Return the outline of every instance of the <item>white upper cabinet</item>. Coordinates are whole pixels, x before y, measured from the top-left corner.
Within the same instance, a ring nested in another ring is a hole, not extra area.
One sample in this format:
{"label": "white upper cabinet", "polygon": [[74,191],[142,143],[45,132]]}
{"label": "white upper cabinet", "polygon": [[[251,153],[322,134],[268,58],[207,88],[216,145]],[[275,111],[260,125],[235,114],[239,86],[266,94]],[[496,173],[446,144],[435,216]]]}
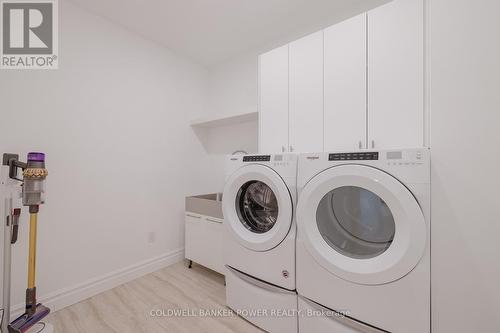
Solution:
{"label": "white upper cabinet", "polygon": [[424,17],[423,0],[396,0],[385,5],[368,12],[368,126],[369,148],[388,148],[419,147],[424,145],[424,51],[423,47]]}
{"label": "white upper cabinet", "polygon": [[345,151],[363,149],[384,149],[418,147],[424,146],[424,118],[424,0],[395,0],[369,12],[352,18],[260,56],[260,151],[264,153],[330,151]]}
{"label": "white upper cabinet", "polygon": [[288,94],[289,84],[289,47],[286,45],[259,56],[259,134],[259,151],[266,153],[276,153],[286,151],[288,147],[289,123],[289,92]]}
{"label": "white upper cabinet", "polygon": [[293,42],[289,46],[290,57],[289,58],[290,73],[289,88],[289,122],[290,126],[289,139],[289,151],[302,152],[310,152],[323,151],[323,79],[324,75],[323,70],[323,30]]}
{"label": "white upper cabinet", "polygon": [[367,131],[366,119],[367,115],[366,94],[366,29],[367,15],[363,14],[330,27],[324,31],[324,147],[325,151],[344,151],[355,150],[366,147],[367,141],[366,135]]}

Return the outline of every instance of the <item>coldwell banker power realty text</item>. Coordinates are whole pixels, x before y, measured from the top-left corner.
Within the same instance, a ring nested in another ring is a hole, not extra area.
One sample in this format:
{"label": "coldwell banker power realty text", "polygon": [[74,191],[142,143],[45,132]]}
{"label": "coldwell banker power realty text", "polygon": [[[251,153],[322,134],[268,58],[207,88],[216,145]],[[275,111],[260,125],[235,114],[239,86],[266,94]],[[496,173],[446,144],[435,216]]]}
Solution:
{"label": "coldwell banker power realty text", "polygon": [[57,0],[34,0],[30,1],[0,0],[1,37],[0,50],[1,59],[0,64],[0,69],[58,69],[58,21]]}

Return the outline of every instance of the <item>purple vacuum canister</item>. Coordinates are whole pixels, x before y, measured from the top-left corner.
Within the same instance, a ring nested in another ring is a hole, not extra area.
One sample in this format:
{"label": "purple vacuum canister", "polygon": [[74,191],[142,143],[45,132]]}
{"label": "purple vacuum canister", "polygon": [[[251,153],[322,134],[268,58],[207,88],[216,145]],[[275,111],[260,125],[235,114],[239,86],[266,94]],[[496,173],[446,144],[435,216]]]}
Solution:
{"label": "purple vacuum canister", "polygon": [[32,207],[38,209],[38,206],[44,203],[44,183],[48,173],[45,167],[45,154],[38,152],[29,152],[27,158],[27,167],[23,171],[23,179],[24,183],[23,188],[23,205]]}
{"label": "purple vacuum canister", "polygon": [[28,162],[32,161],[33,162],[45,162],[45,155],[44,153],[36,152],[29,152],[27,158]]}
{"label": "purple vacuum canister", "polygon": [[40,152],[29,152],[27,156],[27,168],[38,169],[44,169],[45,167],[45,154]]}

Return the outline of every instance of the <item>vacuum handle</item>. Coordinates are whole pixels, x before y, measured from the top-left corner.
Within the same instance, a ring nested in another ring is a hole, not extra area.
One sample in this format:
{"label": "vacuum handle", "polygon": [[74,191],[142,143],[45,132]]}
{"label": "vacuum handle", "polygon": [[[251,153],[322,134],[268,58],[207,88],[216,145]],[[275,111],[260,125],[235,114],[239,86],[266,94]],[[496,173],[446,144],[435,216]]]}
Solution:
{"label": "vacuum handle", "polygon": [[11,244],[15,244],[16,243],[18,238],[19,222],[19,218],[21,213],[21,209],[19,208],[15,208],[12,215],[12,229],[11,240]]}
{"label": "vacuum handle", "polygon": [[17,242],[18,236],[18,225],[13,225],[12,236],[11,240],[11,244],[15,244]]}

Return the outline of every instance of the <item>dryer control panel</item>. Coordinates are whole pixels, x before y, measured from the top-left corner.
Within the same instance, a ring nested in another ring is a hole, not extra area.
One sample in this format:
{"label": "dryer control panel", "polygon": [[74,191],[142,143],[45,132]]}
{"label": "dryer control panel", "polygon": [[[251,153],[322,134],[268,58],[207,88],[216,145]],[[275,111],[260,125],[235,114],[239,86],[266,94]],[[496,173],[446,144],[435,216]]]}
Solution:
{"label": "dryer control panel", "polygon": [[329,154],[329,160],[332,161],[356,160],[378,160],[379,158],[379,153],[377,152],[355,152],[351,153],[337,153]]}
{"label": "dryer control panel", "polygon": [[[393,151],[370,152],[358,152],[336,153],[332,153],[328,154],[328,161],[374,161],[387,162],[388,165],[415,165],[424,160],[424,156],[423,151],[419,150],[391,150]],[[311,155],[306,159],[314,159]]]}

